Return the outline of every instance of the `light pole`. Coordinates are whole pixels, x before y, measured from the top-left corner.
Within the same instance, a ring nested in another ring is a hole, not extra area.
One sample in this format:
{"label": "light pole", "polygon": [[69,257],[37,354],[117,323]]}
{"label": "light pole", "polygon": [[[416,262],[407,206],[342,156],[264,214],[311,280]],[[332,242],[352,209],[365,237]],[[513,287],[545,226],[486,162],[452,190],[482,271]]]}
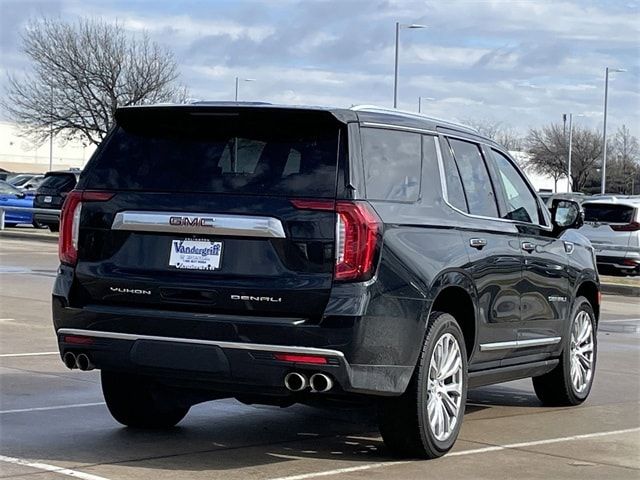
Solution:
{"label": "light pole", "polygon": [[[572,193],[572,180],[571,176],[572,170],[572,148],[573,126],[573,113],[569,113],[569,134],[568,157],[568,184],[567,191]],[[583,114],[577,114],[576,117],[583,117]]]}
{"label": "light pole", "polygon": [[397,100],[398,78],[398,72],[399,50],[399,34],[401,28],[414,29],[418,29],[427,28],[427,26],[418,24],[401,24],[398,22],[396,22],[395,27],[395,59],[394,82],[394,98],[393,107],[397,109]]}
{"label": "light pole", "polygon": [[607,120],[608,87],[609,73],[622,72],[626,72],[626,69],[611,69],[608,67],[606,67],[605,72],[605,81],[604,104],[603,134],[603,156],[602,169],[601,190],[601,194],[605,194],[606,186],[606,171],[607,149],[607,138],[606,134]]}
{"label": "light pole", "polygon": [[422,101],[423,99],[429,101],[435,101],[436,99],[432,97],[425,97],[419,96],[418,99],[419,100],[418,105],[418,113],[421,113],[421,109]]}
{"label": "light pole", "polygon": [[240,79],[237,75],[235,78],[235,102],[238,102],[239,88],[239,84],[240,80],[244,81],[245,82],[252,82],[256,80],[251,78],[246,78]]}

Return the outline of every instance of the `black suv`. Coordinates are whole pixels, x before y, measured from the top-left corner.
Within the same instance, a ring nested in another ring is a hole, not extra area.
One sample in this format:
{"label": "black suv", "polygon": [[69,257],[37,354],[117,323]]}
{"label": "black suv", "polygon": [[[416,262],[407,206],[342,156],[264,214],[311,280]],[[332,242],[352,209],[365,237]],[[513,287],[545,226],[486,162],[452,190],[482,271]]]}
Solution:
{"label": "black suv", "polygon": [[586,400],[592,384],[596,361],[596,330],[600,304],[599,281],[590,243],[573,229],[581,225],[581,208],[573,201],[557,200],[550,213],[506,151],[469,128],[423,116],[369,107],[334,109],[244,104],[199,103],[194,105],[129,107],[116,111],[116,126],[93,156],[64,205],[60,241],[60,268],[53,291],[53,317],[62,359],[68,368],[101,369],[103,393],[110,412],[122,424],[139,427],[175,426],[195,403],[231,396],[243,402],[286,406],[298,402],[361,401],[378,406],[382,437],[391,450],[402,454],[436,458],[451,449],[461,426],[468,388],[532,376],[536,393],[545,404],[576,405]]}
{"label": "black suv", "polygon": [[48,227],[53,232],[59,231],[59,214],[53,211],[60,210],[67,194],[75,188],[79,175],[79,170],[69,170],[67,171],[51,171],[46,173],[43,180],[37,189],[33,207],[41,209],[51,209],[52,213],[46,213],[42,212],[34,214],[35,223]]}

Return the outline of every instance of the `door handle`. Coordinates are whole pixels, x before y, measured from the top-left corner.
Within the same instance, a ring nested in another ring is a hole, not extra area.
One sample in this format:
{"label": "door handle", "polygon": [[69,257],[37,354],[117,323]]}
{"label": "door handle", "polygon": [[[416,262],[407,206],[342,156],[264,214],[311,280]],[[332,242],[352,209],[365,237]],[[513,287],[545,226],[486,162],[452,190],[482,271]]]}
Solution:
{"label": "door handle", "polygon": [[535,250],[535,246],[533,243],[529,242],[522,242],[521,246],[522,250],[523,250],[529,253],[533,252]]}
{"label": "door handle", "polygon": [[469,241],[470,246],[477,249],[481,250],[483,248],[487,245],[487,243],[486,239],[480,238],[471,238]]}

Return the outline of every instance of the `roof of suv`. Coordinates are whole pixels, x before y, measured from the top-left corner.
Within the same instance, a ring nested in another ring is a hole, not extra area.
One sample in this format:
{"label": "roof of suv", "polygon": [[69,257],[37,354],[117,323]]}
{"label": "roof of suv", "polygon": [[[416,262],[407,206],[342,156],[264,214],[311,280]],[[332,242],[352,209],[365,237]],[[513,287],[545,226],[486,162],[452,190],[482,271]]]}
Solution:
{"label": "roof of suv", "polygon": [[472,127],[418,113],[383,107],[368,105],[358,105],[347,108],[340,108],[321,106],[289,105],[273,104],[262,102],[203,101],[199,101],[187,104],[178,104],[166,103],[123,107],[119,108],[116,117],[128,111],[151,108],[171,108],[204,110],[219,108],[237,108],[303,110],[327,111],[343,122],[353,122],[358,121],[378,125],[391,125],[410,129],[436,131],[442,129],[473,136],[492,144],[497,144],[492,140],[485,137]]}

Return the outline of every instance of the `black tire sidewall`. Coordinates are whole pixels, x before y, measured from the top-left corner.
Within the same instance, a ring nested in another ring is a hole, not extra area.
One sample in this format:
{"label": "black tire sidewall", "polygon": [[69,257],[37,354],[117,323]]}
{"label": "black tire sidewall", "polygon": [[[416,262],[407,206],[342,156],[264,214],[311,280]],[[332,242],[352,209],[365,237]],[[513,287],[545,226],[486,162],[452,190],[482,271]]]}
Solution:
{"label": "black tire sidewall", "polygon": [[[466,403],[468,380],[466,351],[464,337],[458,323],[452,315],[444,313],[439,313],[431,318],[432,325],[427,334],[423,351],[420,361],[417,379],[417,414],[421,439],[427,449],[440,455],[444,454],[452,448],[458,436],[463,420]],[[456,338],[461,354],[463,365],[463,384],[459,417],[454,430],[447,440],[443,441],[436,439],[431,430],[427,410],[427,403],[428,397],[427,388],[429,363],[437,341],[446,333],[450,333]]]}
{"label": "black tire sidewall", "polygon": [[[583,402],[589,395],[595,379],[598,347],[597,343],[597,328],[594,311],[591,305],[587,299],[583,297],[577,297],[571,316],[571,317],[565,337],[562,358],[563,376],[565,383],[565,387],[572,404],[578,404]],[[574,322],[578,314],[583,311],[587,312],[591,321],[593,332],[594,349],[593,354],[592,375],[590,383],[586,389],[579,394],[575,389],[571,377],[571,356],[570,352],[571,336]]]}

